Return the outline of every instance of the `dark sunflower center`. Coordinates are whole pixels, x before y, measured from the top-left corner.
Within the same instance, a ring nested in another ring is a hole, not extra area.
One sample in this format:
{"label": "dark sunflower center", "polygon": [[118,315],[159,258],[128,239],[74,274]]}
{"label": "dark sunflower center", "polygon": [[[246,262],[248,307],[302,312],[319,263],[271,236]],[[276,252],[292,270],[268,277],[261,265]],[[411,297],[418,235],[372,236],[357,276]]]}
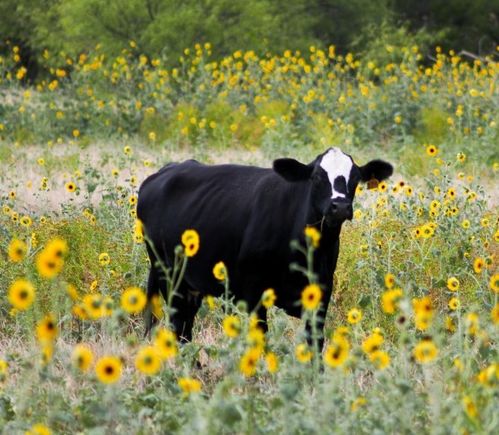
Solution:
{"label": "dark sunflower center", "polygon": [[22,300],[27,299],[28,295],[28,291],[24,289],[22,290],[21,290],[19,294],[19,298],[22,299]]}
{"label": "dark sunflower center", "polygon": [[106,366],[104,370],[107,375],[112,375],[114,372],[114,368],[112,366],[108,365],[109,366]]}

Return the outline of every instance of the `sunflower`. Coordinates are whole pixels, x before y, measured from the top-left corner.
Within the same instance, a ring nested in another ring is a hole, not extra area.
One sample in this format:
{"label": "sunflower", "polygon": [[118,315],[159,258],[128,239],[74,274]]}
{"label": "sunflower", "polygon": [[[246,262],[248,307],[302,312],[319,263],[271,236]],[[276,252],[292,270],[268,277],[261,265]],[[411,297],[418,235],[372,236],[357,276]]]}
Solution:
{"label": "sunflower", "polygon": [[301,299],[302,306],[307,310],[313,311],[318,308],[322,297],[322,292],[320,288],[317,284],[308,284],[302,292]]}
{"label": "sunflower", "polygon": [[482,369],[477,376],[477,381],[484,386],[488,387],[492,387],[494,384],[496,379],[499,380],[499,364],[495,363],[488,366]]}
{"label": "sunflower", "polygon": [[475,334],[476,336],[479,331],[480,327],[479,322],[479,318],[478,314],[474,312],[471,312],[466,315],[465,319],[465,323],[467,327],[467,331],[469,335],[474,336]]}
{"label": "sunflower", "polygon": [[199,235],[196,230],[191,229],[187,229],[189,230],[184,231],[181,238],[182,244],[184,245],[185,253],[187,257],[193,257],[198,252],[200,243]]}
{"label": "sunflower", "polygon": [[333,340],[337,337],[345,338],[345,339],[349,336],[350,332],[350,331],[349,327],[345,326],[338,326],[333,332],[331,336],[332,341]]}
{"label": "sunflower", "polygon": [[50,247],[48,246],[38,254],[36,258],[36,266],[39,273],[41,277],[49,279],[53,278],[58,275],[61,271],[63,267],[64,263],[62,256],[57,255],[56,249],[52,246]]}
{"label": "sunflower", "polygon": [[9,302],[12,306],[18,310],[25,310],[29,308],[32,304],[35,298],[35,289],[33,285],[28,280],[22,279],[18,279],[13,282],[9,288],[8,293],[8,298]]}
{"label": "sunflower", "polygon": [[349,310],[347,314],[347,319],[348,323],[352,324],[356,324],[360,322],[362,318],[362,312],[360,309],[356,308],[353,308]]}
{"label": "sunflower", "polygon": [[449,300],[448,305],[449,309],[454,311],[460,308],[460,302],[458,298],[454,297]]}
{"label": "sunflower", "polygon": [[47,314],[42,320],[37,323],[36,332],[38,340],[43,343],[48,342],[53,342],[57,337],[59,331],[57,325],[55,318],[53,314]]}
{"label": "sunflower", "polygon": [[334,368],[342,366],[348,358],[350,346],[349,342],[343,337],[339,336],[335,336],[332,341],[327,347],[324,353],[324,360],[327,365]]}
{"label": "sunflower", "polygon": [[262,305],[267,309],[271,308],[274,304],[277,297],[276,298],[275,292],[272,288],[268,288],[270,289],[265,290],[262,295]]}
{"label": "sunflower", "polygon": [[116,382],[120,379],[122,372],[122,365],[121,361],[118,357],[112,356],[104,356],[99,359],[96,364],[95,368],[95,372],[99,381],[106,384],[111,384]]}
{"label": "sunflower", "polygon": [[114,302],[111,296],[108,295],[103,298],[102,303],[102,317],[107,317],[112,315],[114,306]]}
{"label": "sunflower", "polygon": [[41,348],[41,355],[40,362],[41,366],[47,366],[51,361],[53,357],[54,347],[52,342],[43,342]]}
{"label": "sunflower", "polygon": [[106,266],[110,264],[110,257],[108,253],[104,252],[100,254],[99,253],[98,261],[99,259],[99,264],[102,266]]}
{"label": "sunflower", "polygon": [[213,274],[216,279],[220,281],[225,281],[227,277],[227,272],[225,264],[221,261],[217,263],[216,263],[214,267],[213,268]]}
{"label": "sunflower", "polygon": [[250,328],[249,332],[246,338],[247,343],[252,347],[264,348],[265,344],[265,334],[262,328],[258,327],[259,326],[255,326]]}
{"label": "sunflower", "polygon": [[456,197],[456,189],[453,187],[452,187],[448,189],[445,196],[447,196],[445,197],[451,200],[454,200]]}
{"label": "sunflower", "polygon": [[388,290],[383,293],[381,297],[382,308],[383,312],[389,314],[394,314],[398,307],[398,303],[403,293],[399,287],[394,289]]}
{"label": "sunflower", "polygon": [[490,289],[495,293],[499,293],[499,274],[495,274],[490,277],[489,284]]}
{"label": "sunflower", "polygon": [[65,184],[65,189],[70,193],[72,193],[76,191],[76,184],[74,182],[70,181],[66,183]]}
{"label": "sunflower", "polygon": [[377,188],[379,192],[384,193],[387,191],[388,185],[385,181],[383,181],[378,184]]}
{"label": "sunflower", "polygon": [[137,203],[138,199],[136,195],[131,195],[128,200],[129,205],[131,206],[135,206]]}
{"label": "sunflower", "polygon": [[465,411],[469,418],[474,419],[478,416],[478,410],[475,403],[474,402],[471,398],[470,396],[464,396],[463,400],[462,401],[463,407]]}
{"label": "sunflower", "polygon": [[421,227],[421,237],[424,238],[429,238],[433,236],[434,234],[434,227],[428,224],[426,224]]}
{"label": "sunflower", "polygon": [[72,307],[72,314],[76,317],[81,320],[86,320],[90,317],[89,316],[87,309],[83,304],[77,304]]}
{"label": "sunflower", "polygon": [[431,300],[429,296],[425,296],[421,298],[415,298],[412,300],[413,308],[416,314],[417,313],[431,313],[433,309]]}
{"label": "sunflower", "polygon": [[177,355],[178,351],[177,339],[175,333],[167,329],[163,328],[156,329],[154,340],[154,345],[157,350],[159,356],[164,360],[173,358]]}
{"label": "sunflower", "polygon": [[137,314],[141,312],[144,308],[147,301],[147,297],[141,289],[137,287],[128,287],[123,293],[121,297],[121,306],[127,313],[132,314]]}
{"label": "sunflower", "polygon": [[21,225],[27,228],[31,226],[32,224],[32,220],[29,216],[25,215],[21,217],[19,222],[20,222]]}
{"label": "sunflower", "polygon": [[369,359],[378,369],[382,370],[389,366],[390,362],[390,356],[386,352],[379,350],[378,350],[369,354]]}
{"label": "sunflower", "polygon": [[212,311],[216,309],[217,305],[215,298],[211,295],[207,295],[204,299],[204,300],[210,311]]}
{"label": "sunflower", "polygon": [[67,252],[68,250],[68,246],[66,241],[62,239],[58,238],[54,238],[48,242],[44,250],[49,255],[51,255],[58,258],[62,258]]}
{"label": "sunflower", "polygon": [[103,299],[101,293],[94,293],[92,294],[86,294],[82,299],[82,303],[85,308],[86,313],[91,319],[96,320],[103,316],[103,303],[102,305]]}
{"label": "sunflower", "polygon": [[447,281],[447,287],[450,291],[454,292],[458,290],[459,288],[460,283],[458,279],[455,277],[449,277]]}
{"label": "sunflower", "polygon": [[79,298],[78,290],[77,290],[76,286],[70,283],[66,284],[66,291],[67,295],[71,298],[72,301],[77,301]]}
{"label": "sunflower", "polygon": [[475,259],[473,264],[473,268],[476,274],[480,274],[482,271],[484,267],[485,263],[483,259],[479,257]]}
{"label": "sunflower", "polygon": [[438,151],[437,147],[431,144],[427,146],[426,151],[427,155],[431,157],[434,157],[436,154],[437,156]]}
{"label": "sunflower", "polygon": [[276,354],[272,352],[268,352],[265,356],[265,361],[267,369],[271,374],[276,373],[278,369],[278,361],[277,356]]}
{"label": "sunflower", "polygon": [[389,273],[387,273],[384,278],[385,286],[387,289],[391,289],[394,286],[395,282],[395,277],[393,274]]}
{"label": "sunflower", "polygon": [[62,263],[55,258],[42,251],[43,252],[39,253],[36,259],[36,264],[38,272],[42,277],[47,278],[52,278],[56,276],[62,269]]}
{"label": "sunflower", "polygon": [[161,295],[153,295],[150,300],[151,304],[151,310],[153,315],[158,319],[162,319],[164,315],[163,308],[162,300],[160,296]]}
{"label": "sunflower", "polygon": [[308,345],[304,343],[303,343],[296,345],[295,352],[295,356],[297,360],[301,363],[305,363],[309,362],[312,358],[313,354]]}
{"label": "sunflower", "polygon": [[183,377],[178,379],[178,385],[185,395],[188,395],[192,393],[196,393],[201,391],[201,389],[202,385],[200,381],[196,379],[185,377]]}
{"label": "sunflower", "polygon": [[144,227],[142,221],[138,219],[135,220],[134,229],[134,239],[135,243],[143,243],[144,241]]}
{"label": "sunflower", "polygon": [[428,363],[432,361],[437,357],[439,352],[437,347],[431,339],[426,339],[419,342],[415,347],[413,351],[413,354],[417,362],[424,364]]}
{"label": "sunflower", "polygon": [[449,316],[446,316],[444,321],[444,325],[446,330],[451,333],[455,332],[457,328],[453,318]]}
{"label": "sunflower", "polygon": [[361,396],[361,397],[356,398],[352,403],[350,407],[351,411],[353,412],[357,411],[360,407],[364,406],[367,402],[365,398]]}
{"label": "sunflower", "polygon": [[150,346],[145,346],[140,349],[135,359],[135,366],[138,370],[144,374],[149,375],[153,375],[159,372],[162,364],[162,360],[159,354],[157,347],[148,345]]}
{"label": "sunflower", "polygon": [[380,334],[378,333],[374,333],[370,335],[362,342],[362,349],[366,354],[370,354],[379,350],[384,341],[384,337]]}
{"label": "sunflower", "polygon": [[320,240],[321,238],[321,234],[317,228],[310,226],[306,226],[304,232],[305,235],[307,239],[315,249],[319,247]]}
{"label": "sunflower", "polygon": [[239,367],[241,373],[246,377],[251,377],[256,373],[258,361],[261,355],[261,348],[249,348],[243,355],[240,360]]}
{"label": "sunflower", "polygon": [[433,314],[431,313],[427,313],[421,312],[416,314],[414,318],[415,324],[416,329],[417,329],[421,331],[425,331],[426,330],[431,326],[433,318]]}
{"label": "sunflower", "polygon": [[93,361],[93,353],[87,345],[83,344],[79,344],[75,346],[75,347],[72,353],[72,362],[74,367],[84,372],[88,371]]}
{"label": "sunflower", "polygon": [[231,338],[235,338],[240,334],[241,330],[241,323],[239,318],[235,315],[229,315],[224,318],[223,321],[222,326],[223,324],[223,329],[226,335]]}
{"label": "sunflower", "polygon": [[1,359],[0,360],[0,386],[6,380],[8,373],[8,366],[7,362]]}
{"label": "sunflower", "polygon": [[497,303],[492,309],[490,314],[492,322],[496,325],[499,324],[499,303]]}
{"label": "sunflower", "polygon": [[29,431],[25,432],[25,435],[51,435],[52,433],[50,429],[45,425],[41,423],[37,423],[30,428]]}

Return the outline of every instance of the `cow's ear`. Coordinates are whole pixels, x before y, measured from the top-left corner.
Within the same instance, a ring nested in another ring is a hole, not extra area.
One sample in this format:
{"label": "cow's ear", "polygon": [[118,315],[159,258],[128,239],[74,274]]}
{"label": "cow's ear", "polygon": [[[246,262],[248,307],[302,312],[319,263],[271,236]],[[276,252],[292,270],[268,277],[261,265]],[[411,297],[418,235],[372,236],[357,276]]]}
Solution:
{"label": "cow's ear", "polygon": [[313,167],[304,164],[294,159],[288,158],[280,158],[273,161],[273,167],[274,171],[278,173],[282,177],[288,181],[294,182],[297,181],[303,181],[309,179],[313,171]]}
{"label": "cow's ear", "polygon": [[386,179],[392,175],[393,171],[393,166],[385,161],[379,160],[372,160],[365,165],[359,168],[361,173],[361,178],[363,182],[366,182],[375,179],[379,181]]}

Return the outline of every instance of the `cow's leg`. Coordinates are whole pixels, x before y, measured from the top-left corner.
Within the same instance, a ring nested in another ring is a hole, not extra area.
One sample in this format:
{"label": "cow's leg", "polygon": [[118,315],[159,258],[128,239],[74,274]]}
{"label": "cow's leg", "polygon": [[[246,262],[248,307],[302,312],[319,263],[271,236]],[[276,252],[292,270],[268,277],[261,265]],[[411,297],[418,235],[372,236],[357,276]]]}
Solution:
{"label": "cow's leg", "polygon": [[172,303],[172,307],[174,311],[171,317],[172,324],[181,342],[190,342],[192,339],[192,331],[196,314],[201,304],[201,296],[190,292],[186,286],[181,285],[178,291],[178,296],[174,296]]}

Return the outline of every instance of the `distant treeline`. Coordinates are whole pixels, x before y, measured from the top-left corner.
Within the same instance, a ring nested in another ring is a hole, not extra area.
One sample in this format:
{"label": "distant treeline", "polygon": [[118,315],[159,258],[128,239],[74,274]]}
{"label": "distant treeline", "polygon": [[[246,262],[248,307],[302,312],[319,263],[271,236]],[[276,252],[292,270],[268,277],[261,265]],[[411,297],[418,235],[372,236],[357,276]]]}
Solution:
{"label": "distant treeline", "polygon": [[108,55],[116,55],[133,40],[140,52],[150,56],[166,56],[172,63],[176,62],[184,49],[198,43],[211,43],[215,57],[226,55],[240,49],[251,49],[260,54],[282,52],[285,48],[307,50],[309,46],[335,44],[339,53],[350,51],[360,53],[379,48],[380,41],[390,44],[392,39],[406,38],[408,42],[426,46],[439,44],[444,49],[466,50],[479,55],[495,52],[499,37],[499,0],[172,0],[0,0],[0,54],[10,53],[14,45],[20,47],[21,57],[31,74],[35,74],[43,52],[73,55],[92,50],[98,43]]}

